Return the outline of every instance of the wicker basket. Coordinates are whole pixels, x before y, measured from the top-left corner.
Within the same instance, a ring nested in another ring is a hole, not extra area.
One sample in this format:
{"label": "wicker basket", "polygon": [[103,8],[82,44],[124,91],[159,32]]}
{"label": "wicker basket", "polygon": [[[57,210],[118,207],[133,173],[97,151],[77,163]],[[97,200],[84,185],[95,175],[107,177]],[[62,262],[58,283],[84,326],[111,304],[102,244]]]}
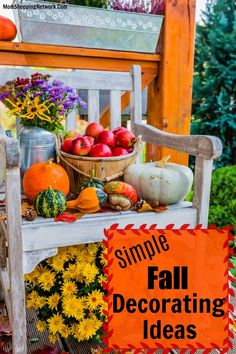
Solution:
{"label": "wicker basket", "polygon": [[124,171],[127,167],[135,162],[140,152],[142,147],[141,136],[139,136],[136,141],[134,151],[127,155],[112,157],[102,158],[84,157],[72,155],[61,151],[60,146],[60,140],[61,139],[57,138],[56,149],[59,162],[64,168],[67,172],[70,180],[70,191],[73,193],[79,193],[80,189],[80,183],[85,180],[87,180],[93,173],[94,179],[99,180],[106,182],[117,179],[122,177]]}

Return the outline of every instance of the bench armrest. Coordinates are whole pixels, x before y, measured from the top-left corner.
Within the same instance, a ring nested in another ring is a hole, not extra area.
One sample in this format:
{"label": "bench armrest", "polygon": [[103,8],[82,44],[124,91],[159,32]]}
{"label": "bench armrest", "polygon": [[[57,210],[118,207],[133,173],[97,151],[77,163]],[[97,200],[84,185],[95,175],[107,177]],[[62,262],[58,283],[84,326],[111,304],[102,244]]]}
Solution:
{"label": "bench armrest", "polygon": [[185,135],[178,135],[165,132],[158,129],[147,124],[141,123],[134,123],[134,130],[136,135],[141,135],[144,141],[166,147],[171,148],[175,150],[182,151],[194,156],[200,157],[206,160],[212,160],[217,158],[221,155],[222,151],[222,144],[220,139],[214,136],[196,135],[189,136]]}
{"label": "bench armrest", "polygon": [[5,161],[6,167],[7,168],[21,167],[20,166],[20,153],[19,144],[17,140],[16,139],[7,137],[3,135],[0,135],[0,160]]}

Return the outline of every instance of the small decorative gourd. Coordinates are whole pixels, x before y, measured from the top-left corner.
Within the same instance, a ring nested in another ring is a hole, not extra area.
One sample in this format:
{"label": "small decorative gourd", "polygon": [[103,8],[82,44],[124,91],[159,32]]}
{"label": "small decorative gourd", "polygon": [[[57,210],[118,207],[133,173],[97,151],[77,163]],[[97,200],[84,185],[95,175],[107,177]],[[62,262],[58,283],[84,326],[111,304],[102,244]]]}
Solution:
{"label": "small decorative gourd", "polygon": [[72,209],[76,209],[80,211],[82,213],[94,213],[100,210],[102,206],[103,206],[107,199],[107,194],[102,190],[98,188],[92,187],[87,187],[81,191],[78,197],[74,200],[68,201],[67,204],[67,208]]}
{"label": "small decorative gourd", "polygon": [[132,165],[127,168],[124,173],[124,181],[133,185],[137,191],[139,198],[146,200],[155,200],[162,204],[172,204],[177,203],[184,199],[188,194],[191,188],[193,181],[193,172],[186,166],[173,163],[167,163],[170,157],[169,155],[158,162],[154,162],[141,164]]}
{"label": "small decorative gourd", "polygon": [[65,211],[66,209],[66,198],[65,194],[58,190],[53,190],[51,186],[49,186],[49,188],[39,193],[35,200],[35,209],[38,215],[48,218],[54,217],[59,215]]}
{"label": "small decorative gourd", "polygon": [[121,181],[112,181],[105,184],[104,190],[108,195],[108,200],[109,206],[113,209],[119,210],[119,211],[123,210],[127,210],[133,207],[136,203],[138,199],[136,191],[132,185],[125,183]]}
{"label": "small decorative gourd", "polygon": [[81,189],[83,189],[87,187],[93,187],[98,188],[102,190],[104,189],[104,185],[103,181],[98,180],[94,179],[94,175],[93,173],[90,177],[90,179],[86,181],[81,182],[80,185]]}

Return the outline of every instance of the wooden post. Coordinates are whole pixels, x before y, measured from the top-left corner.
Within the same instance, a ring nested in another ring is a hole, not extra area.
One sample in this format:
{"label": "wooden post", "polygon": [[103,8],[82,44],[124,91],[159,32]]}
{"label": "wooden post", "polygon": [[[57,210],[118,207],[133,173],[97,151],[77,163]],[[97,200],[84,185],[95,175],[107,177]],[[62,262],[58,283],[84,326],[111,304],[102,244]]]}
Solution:
{"label": "wooden post", "polygon": [[27,354],[26,328],[25,299],[24,277],[23,268],[22,232],[21,229],[21,200],[20,177],[20,167],[6,168],[6,195],[7,217],[8,241],[9,272],[10,276],[11,312],[11,318],[13,349],[13,354]]}
{"label": "wooden post", "polygon": [[[162,49],[163,57],[160,66],[158,80],[151,83],[148,90],[148,103],[147,122],[152,125],[167,132],[179,134],[189,134],[190,130],[191,107],[192,101],[192,89],[194,50],[195,16],[195,0],[166,0],[163,38]],[[148,143],[147,152],[147,161],[160,159],[165,154],[170,153],[173,161],[185,164],[188,162],[188,155],[161,147],[158,148]]]}

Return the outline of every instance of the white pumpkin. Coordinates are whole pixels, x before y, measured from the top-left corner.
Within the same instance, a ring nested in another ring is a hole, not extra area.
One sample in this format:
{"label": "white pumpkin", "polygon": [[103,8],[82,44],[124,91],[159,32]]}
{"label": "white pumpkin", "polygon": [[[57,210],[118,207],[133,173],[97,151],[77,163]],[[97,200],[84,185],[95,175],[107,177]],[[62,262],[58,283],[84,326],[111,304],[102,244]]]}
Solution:
{"label": "white pumpkin", "polygon": [[159,201],[160,204],[174,204],[183,200],[188,194],[191,188],[193,181],[193,174],[190,168],[186,167],[186,166],[173,163],[167,163],[164,161],[168,160],[169,156],[160,161],[148,163],[131,165],[124,171],[124,181],[132,185],[136,190],[140,199],[148,200],[153,199]]}

